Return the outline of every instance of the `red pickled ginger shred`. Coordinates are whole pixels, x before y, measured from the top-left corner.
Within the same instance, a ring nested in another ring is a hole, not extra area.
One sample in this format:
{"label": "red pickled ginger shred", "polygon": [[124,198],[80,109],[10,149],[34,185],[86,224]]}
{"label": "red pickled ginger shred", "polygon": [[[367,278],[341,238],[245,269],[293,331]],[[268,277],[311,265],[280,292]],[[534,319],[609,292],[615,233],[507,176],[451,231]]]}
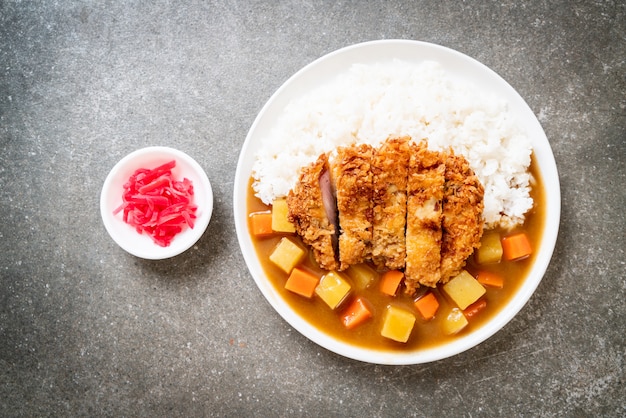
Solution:
{"label": "red pickled ginger shred", "polygon": [[157,245],[164,247],[169,246],[176,235],[188,227],[193,228],[196,217],[197,207],[194,203],[193,197],[194,193],[192,182],[185,177],[181,182],[174,179],[171,171],[176,165],[177,161],[173,160],[153,169],[139,168],[134,172],[123,186],[124,190],[122,195],[123,203],[113,212],[114,216],[123,211],[123,221],[135,228],[138,233],[149,235]]}

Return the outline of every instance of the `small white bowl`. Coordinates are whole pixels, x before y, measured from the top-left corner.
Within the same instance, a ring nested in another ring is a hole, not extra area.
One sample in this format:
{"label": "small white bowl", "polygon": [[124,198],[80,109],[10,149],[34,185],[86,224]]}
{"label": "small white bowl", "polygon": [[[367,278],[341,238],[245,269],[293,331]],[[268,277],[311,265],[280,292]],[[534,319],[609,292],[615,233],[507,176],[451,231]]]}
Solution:
{"label": "small white bowl", "polygon": [[[140,149],[131,153],[118,162],[113,168],[105,180],[100,197],[100,209],[103,222],[108,233],[119,246],[129,253],[140,258],[156,260],[169,258],[180,254],[195,244],[205,231],[211,218],[213,206],[213,196],[210,182],[204,170],[193,158],[181,151],[167,147],[156,146]],[[194,201],[198,208],[196,212],[197,217],[193,228],[186,228],[180,233],[176,235],[169,246],[163,248],[155,243],[151,237],[145,234],[139,234],[134,228],[123,221],[121,212],[116,215],[112,214],[122,203],[123,186],[138,168],[154,168],[175,159],[176,165],[172,170],[172,174],[175,179],[180,180],[187,178],[193,183]]]}

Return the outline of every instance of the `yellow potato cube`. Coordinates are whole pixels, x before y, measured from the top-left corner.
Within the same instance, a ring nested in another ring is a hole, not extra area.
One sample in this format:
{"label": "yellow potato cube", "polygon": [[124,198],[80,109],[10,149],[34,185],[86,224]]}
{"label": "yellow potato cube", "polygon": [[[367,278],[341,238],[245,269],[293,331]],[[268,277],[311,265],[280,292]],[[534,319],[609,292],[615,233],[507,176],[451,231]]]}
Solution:
{"label": "yellow potato cube", "polygon": [[468,325],[468,321],[461,310],[458,308],[453,308],[445,319],[442,323],[442,328],[443,332],[447,335],[451,335],[455,334],[459,332]]}
{"label": "yellow potato cube", "polygon": [[335,309],[346,297],[351,290],[351,286],[346,279],[342,277],[340,273],[332,271],[322,277],[314,292],[332,309]]}
{"label": "yellow potato cube", "polygon": [[274,200],[272,207],[272,230],[276,232],[295,233],[295,227],[288,219],[288,207],[286,199],[283,198]]}
{"label": "yellow potato cube", "polygon": [[503,250],[499,233],[495,232],[489,232],[484,234],[481,240],[481,246],[476,251],[474,255],[475,259],[478,264],[485,264],[500,263],[503,254]]}
{"label": "yellow potato cube", "polygon": [[352,280],[356,288],[361,290],[366,288],[370,286],[374,281],[377,276],[377,272],[366,264],[356,264],[350,266],[346,271]]}
{"label": "yellow potato cube", "polygon": [[288,274],[292,271],[295,266],[298,265],[305,255],[306,254],[304,250],[290,239],[284,236],[268,258],[281,269]]}
{"label": "yellow potato cube", "polygon": [[486,289],[469,273],[465,270],[464,270],[443,286],[443,289],[448,296],[455,302],[460,309],[464,309],[479,299],[483,295],[486,293]]}
{"label": "yellow potato cube", "polygon": [[385,311],[381,333],[382,336],[403,343],[407,342],[409,338],[416,320],[415,316],[410,312],[402,308],[391,305]]}

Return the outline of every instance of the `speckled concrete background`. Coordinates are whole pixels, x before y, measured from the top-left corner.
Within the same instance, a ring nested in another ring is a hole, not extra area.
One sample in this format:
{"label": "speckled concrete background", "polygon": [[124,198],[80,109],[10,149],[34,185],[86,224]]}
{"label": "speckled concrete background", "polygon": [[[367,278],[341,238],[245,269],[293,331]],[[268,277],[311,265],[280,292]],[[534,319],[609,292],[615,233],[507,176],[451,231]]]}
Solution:
{"label": "speckled concrete background", "polygon": [[[624,369],[625,303],[626,4],[614,1],[341,1],[231,1],[60,1],[35,2],[0,0],[0,275],[0,416],[549,416],[626,416]],[[235,236],[232,212],[233,180],[240,148],[257,113],[275,90],[298,69],[326,53],[354,43],[383,38],[417,39],[444,45],[474,57],[499,73],[519,91],[539,118],[553,147],[562,186],[562,222],[556,251],[545,278],[524,310],[499,333],[479,346],[456,357],[426,365],[394,367],[370,365],[344,359],[313,344],[289,327],[261,296],[246,268]],[[110,168],[125,154],[147,145],[168,145],[189,153],[204,167],[213,183],[216,202],[213,219],[205,235],[192,250],[169,261],[153,262],[134,258],[116,246],[104,230],[98,211],[99,190]]]}

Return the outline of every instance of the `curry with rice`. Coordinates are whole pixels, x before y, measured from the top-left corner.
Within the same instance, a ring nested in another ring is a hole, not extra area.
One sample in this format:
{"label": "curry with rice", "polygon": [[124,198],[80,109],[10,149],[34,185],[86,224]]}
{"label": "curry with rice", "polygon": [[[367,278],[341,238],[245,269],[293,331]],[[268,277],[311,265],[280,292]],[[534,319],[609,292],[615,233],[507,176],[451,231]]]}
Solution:
{"label": "curry with rice", "polygon": [[[496,315],[514,295],[526,276],[535,257],[532,249],[538,247],[543,229],[545,198],[540,173],[533,158],[529,168],[533,181],[530,194],[534,202],[533,208],[526,214],[524,223],[511,228],[497,227],[483,231],[482,226],[461,252],[463,258],[442,277],[440,269],[435,271],[438,275],[433,282],[432,274],[424,275],[427,264],[419,264],[427,252],[417,251],[420,257],[408,264],[412,251],[405,236],[404,265],[394,264],[372,254],[373,243],[366,243],[361,257],[353,258],[350,263],[342,263],[339,243],[342,235],[341,210],[332,221],[333,206],[321,201],[325,170],[332,173],[333,166],[319,171],[314,178],[314,188],[319,187],[320,202],[299,209],[301,213],[314,213],[317,208],[323,222],[313,219],[315,226],[323,225],[331,233],[313,234],[326,240],[328,250],[337,254],[320,254],[319,246],[299,221],[297,205],[285,198],[277,199],[269,206],[255,196],[251,178],[248,191],[249,232],[265,273],[273,286],[295,312],[320,330],[346,343],[379,350],[415,350],[437,346],[476,330]],[[417,228],[418,250],[426,242],[441,244],[446,241],[445,204],[438,208],[436,198],[423,200],[418,212],[432,217],[432,211],[439,211],[441,217],[438,221],[443,231],[432,233],[431,227]],[[370,230],[375,230],[374,207],[362,211],[371,222]],[[403,234],[412,229],[405,210],[399,215],[406,218],[400,228]],[[334,200],[341,192],[337,188],[338,174],[334,173],[331,181]],[[478,194],[466,202],[467,206],[477,204],[482,196]],[[410,202],[411,188],[405,189],[405,202]],[[439,259],[446,256],[442,246]],[[307,219],[306,227],[310,227],[311,219]],[[472,212],[471,217],[481,216]],[[341,204],[335,200],[335,208]]]}

